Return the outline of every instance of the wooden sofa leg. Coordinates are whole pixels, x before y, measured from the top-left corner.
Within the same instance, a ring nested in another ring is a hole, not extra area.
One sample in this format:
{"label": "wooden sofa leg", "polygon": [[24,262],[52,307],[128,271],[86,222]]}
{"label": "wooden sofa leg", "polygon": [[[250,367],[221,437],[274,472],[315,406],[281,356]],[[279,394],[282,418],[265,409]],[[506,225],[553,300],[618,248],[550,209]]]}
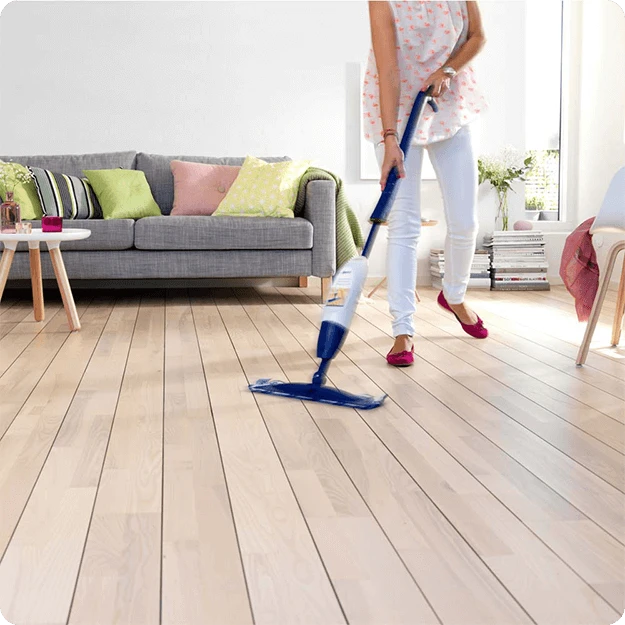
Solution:
{"label": "wooden sofa leg", "polygon": [[322,303],[325,303],[328,297],[331,284],[332,280],[331,276],[326,278],[321,278],[321,297]]}
{"label": "wooden sofa leg", "polygon": [[307,288],[309,285],[309,281],[308,276],[300,276],[299,279],[299,288]]}

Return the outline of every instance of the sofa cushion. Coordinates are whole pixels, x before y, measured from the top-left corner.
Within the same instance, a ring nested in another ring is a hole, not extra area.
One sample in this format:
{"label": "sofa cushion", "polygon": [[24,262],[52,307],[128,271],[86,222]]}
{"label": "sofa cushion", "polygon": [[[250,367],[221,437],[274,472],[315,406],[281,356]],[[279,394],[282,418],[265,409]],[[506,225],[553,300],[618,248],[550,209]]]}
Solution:
{"label": "sofa cushion", "polygon": [[29,168],[33,176],[42,211],[47,216],[59,216],[69,220],[82,219],[86,220],[103,218],[102,209],[92,187],[86,178],[59,173],[35,167]]}
{"label": "sofa cushion", "polygon": [[[136,169],[144,171],[154,197],[164,215],[169,215],[172,211],[174,199],[174,179],[171,169],[171,162],[175,160],[207,164],[242,166],[245,159],[241,157],[214,157],[192,156],[169,156],[143,153],[139,152],[137,156]],[[262,157],[266,162],[279,162],[291,159],[286,157]]]}
{"label": "sofa cushion", "polygon": [[226,195],[240,172],[242,167],[217,165],[179,161],[171,161],[171,168],[174,178],[174,205],[170,215],[207,216],[212,215]]}
{"label": "sofa cushion", "polygon": [[311,161],[305,160],[289,161],[277,163],[268,163],[249,155],[245,160],[240,172],[226,196],[220,204],[215,214],[221,216],[270,217],[294,218],[294,208],[301,179],[306,170],[310,167]]}
{"label": "sofa cushion", "polygon": [[98,170],[84,170],[85,174],[93,188],[102,208],[104,220],[121,219],[138,219],[144,217],[160,215],[160,210],[153,197],[143,171],[120,169],[100,169]]}
{"label": "sofa cushion", "polygon": [[149,217],[137,221],[135,228],[135,248],[145,250],[285,250],[311,249],[313,241],[313,225],[306,219],[259,218],[253,219],[243,217],[171,216]]}
{"label": "sofa cushion", "polygon": [[[102,251],[125,250],[133,248],[134,239],[134,230],[135,222],[131,219],[120,219],[118,220],[72,220],[68,226],[72,228],[84,228],[91,231],[91,236],[85,240],[62,242],[61,250],[83,250]],[[28,243],[20,243],[17,251],[28,251]],[[32,221],[33,228],[41,228],[41,221]],[[46,245],[42,242],[41,249],[47,249]]]}
{"label": "sofa cushion", "polygon": [[0,156],[0,160],[7,161],[11,160],[26,166],[42,168],[69,175],[83,177],[83,169],[108,169],[117,168],[134,169],[137,152],[132,151],[124,152],[97,153],[91,154],[20,156]]}

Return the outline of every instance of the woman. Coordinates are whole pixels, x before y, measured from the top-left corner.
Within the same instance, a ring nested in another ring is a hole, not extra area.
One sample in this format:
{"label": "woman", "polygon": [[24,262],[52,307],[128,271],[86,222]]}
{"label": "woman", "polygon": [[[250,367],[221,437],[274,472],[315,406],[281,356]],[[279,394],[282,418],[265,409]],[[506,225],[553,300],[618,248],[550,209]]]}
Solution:
{"label": "woman", "polygon": [[[420,186],[423,149],[427,148],[442,191],[447,227],[443,289],[438,298],[438,303],[457,318],[465,332],[476,338],[486,338],[488,333],[481,320],[464,302],[477,236],[477,168],[469,124],[486,105],[477,85],[470,62],[483,48],[485,41],[478,4],[474,1],[375,1],[369,2],[372,42],[364,88],[365,137],[376,144],[376,153],[381,169],[381,186],[383,190],[390,171],[396,166],[402,179],[389,219],[387,269],[389,306],[393,319],[394,344],[386,358],[390,365],[405,366],[414,363],[413,347],[417,246],[421,228],[420,205]],[[427,89],[431,84],[439,109],[435,115],[429,108],[424,112],[405,161],[399,142],[418,91]]]}

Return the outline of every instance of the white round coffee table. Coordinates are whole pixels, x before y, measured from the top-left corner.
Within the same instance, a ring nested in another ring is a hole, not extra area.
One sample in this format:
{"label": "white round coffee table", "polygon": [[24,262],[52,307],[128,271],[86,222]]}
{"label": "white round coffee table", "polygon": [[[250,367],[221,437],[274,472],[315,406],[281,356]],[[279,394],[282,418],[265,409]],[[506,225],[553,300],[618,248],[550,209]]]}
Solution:
{"label": "white round coffee table", "polygon": [[85,239],[91,235],[91,231],[86,229],[76,229],[68,228],[60,232],[44,232],[40,229],[33,229],[32,234],[14,234],[0,233],[0,242],[4,244],[4,250],[0,264],[0,302],[4,291],[15,252],[19,242],[27,242],[29,246],[29,253],[31,280],[35,321],[42,321],[45,317],[44,308],[40,251],[40,242],[46,242],[56,278],[61,294],[71,332],[80,330],[81,326],[60,250],[61,242]]}

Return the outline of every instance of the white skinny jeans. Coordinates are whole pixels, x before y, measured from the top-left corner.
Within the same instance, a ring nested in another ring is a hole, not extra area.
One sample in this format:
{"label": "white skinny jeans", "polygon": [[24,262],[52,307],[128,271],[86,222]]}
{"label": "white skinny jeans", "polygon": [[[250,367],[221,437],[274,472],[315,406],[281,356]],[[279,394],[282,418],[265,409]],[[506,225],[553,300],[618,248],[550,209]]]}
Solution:
{"label": "white skinny jeans", "polygon": [[[447,229],[445,245],[445,273],[443,283],[443,292],[449,304],[459,304],[464,301],[474,254],[478,229],[477,210],[477,162],[473,146],[469,125],[463,127],[451,138],[424,146],[412,144],[405,159],[406,178],[400,180],[394,204],[389,217],[387,255],[388,302],[393,321],[393,336],[414,334],[413,316],[415,312],[415,290],[417,274],[417,246],[421,230],[421,217],[420,198],[423,151],[426,146],[442,192]],[[384,158],[384,144],[378,144],[375,149],[380,168]]]}

